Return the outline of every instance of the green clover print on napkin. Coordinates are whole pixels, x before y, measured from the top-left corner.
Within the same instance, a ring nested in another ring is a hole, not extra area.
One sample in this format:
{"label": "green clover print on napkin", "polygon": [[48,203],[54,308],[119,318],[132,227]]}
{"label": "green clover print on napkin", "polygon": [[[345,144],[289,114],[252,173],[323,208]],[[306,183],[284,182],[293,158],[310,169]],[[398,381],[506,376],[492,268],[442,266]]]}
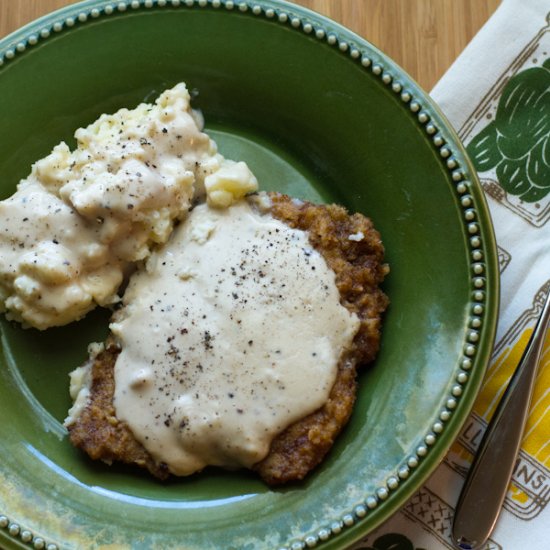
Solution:
{"label": "green clover print on napkin", "polygon": [[514,75],[507,83],[500,98],[494,120],[472,139],[467,148],[476,169],[481,172],[496,168],[496,173],[499,183],[506,192],[519,197],[523,201],[532,203],[540,200],[550,193],[550,57],[539,67],[529,68]]}

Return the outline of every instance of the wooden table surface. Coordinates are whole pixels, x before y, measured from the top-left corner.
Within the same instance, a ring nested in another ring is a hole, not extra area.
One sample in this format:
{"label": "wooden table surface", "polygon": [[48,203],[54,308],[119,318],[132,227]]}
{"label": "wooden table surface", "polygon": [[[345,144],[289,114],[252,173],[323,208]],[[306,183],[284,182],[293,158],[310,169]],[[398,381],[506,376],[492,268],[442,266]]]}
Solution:
{"label": "wooden table surface", "polygon": [[[296,2],[324,14],[341,23],[367,39],[389,55],[420,83],[426,90],[430,90],[497,7],[501,0],[296,0]],[[0,0],[0,38],[28,22],[55,9],[71,4],[74,0]]]}

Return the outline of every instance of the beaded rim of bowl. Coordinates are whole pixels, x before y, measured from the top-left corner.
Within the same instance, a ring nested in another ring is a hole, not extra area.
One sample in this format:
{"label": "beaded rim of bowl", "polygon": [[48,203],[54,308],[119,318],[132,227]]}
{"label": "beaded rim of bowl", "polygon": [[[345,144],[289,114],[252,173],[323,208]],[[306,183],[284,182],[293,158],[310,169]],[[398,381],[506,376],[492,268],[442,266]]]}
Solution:
{"label": "beaded rim of bowl", "polygon": [[[100,17],[133,10],[159,8],[194,8],[223,9],[265,18],[307,34],[335,48],[378,78],[406,105],[418,124],[430,138],[449,174],[462,209],[464,229],[469,238],[471,273],[471,307],[463,347],[463,355],[455,371],[454,381],[447,396],[429,430],[414,450],[390,476],[377,489],[327,525],[290,542],[278,550],[301,550],[314,547],[359,522],[388,498],[422,461],[428,454],[449,421],[462,395],[476,356],[486,308],[486,294],[487,284],[484,245],[473,196],[470,192],[472,183],[468,178],[470,171],[456,156],[446,136],[446,131],[433,120],[432,106],[417,96],[418,92],[392,74],[392,68],[385,65],[383,54],[364,53],[365,41],[328,19],[283,1],[267,0],[131,0],[118,1],[98,0],[90,6],[79,4],[61,9],[29,25],[33,29],[28,35],[26,27],[2,40],[0,44],[8,42],[8,47],[0,47],[0,68],[37,44],[59,33]],[[0,532],[37,550],[57,550],[61,543],[50,542],[11,519],[0,511]],[[349,40],[338,37],[343,33],[352,35]]]}

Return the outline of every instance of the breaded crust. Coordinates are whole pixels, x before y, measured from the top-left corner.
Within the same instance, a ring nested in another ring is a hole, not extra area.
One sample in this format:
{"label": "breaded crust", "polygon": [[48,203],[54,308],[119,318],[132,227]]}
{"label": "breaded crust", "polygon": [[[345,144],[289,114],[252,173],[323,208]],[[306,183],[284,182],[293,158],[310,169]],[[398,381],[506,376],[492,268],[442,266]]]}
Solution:
{"label": "breaded crust", "polygon": [[[253,468],[270,486],[301,479],[322,461],[352,413],[357,388],[356,375],[357,368],[373,360],[379,348],[381,317],[389,302],[379,287],[389,269],[384,263],[384,249],[379,235],[368,218],[359,214],[349,215],[343,207],[332,205],[317,205],[292,199],[281,194],[271,194],[271,214],[291,227],[307,231],[312,246],[318,250],[334,273],[342,305],[359,317],[361,324],[350,349],[344,351],[338,365],[337,377],[326,404],[318,410],[288,427],[273,440],[269,454]],[[119,350],[109,342],[105,350],[92,359],[92,384],[90,401],[82,413],[69,428],[71,442],[93,458],[109,462],[120,461],[145,468],[156,477],[165,479],[169,474],[166,464],[156,464],[143,446],[135,440],[127,425],[117,420],[113,404],[114,386],[114,367]]]}
{"label": "breaded crust", "polygon": [[168,469],[164,463],[157,464],[146,450],[134,437],[126,423],[117,419],[113,402],[115,385],[114,374],[114,366],[120,350],[114,343],[108,342],[104,350],[92,359],[90,398],[89,402],[75,422],[68,426],[69,435],[72,444],[86,452],[93,459],[110,463],[118,461],[148,469],[151,474],[161,479],[166,479],[169,475]]}

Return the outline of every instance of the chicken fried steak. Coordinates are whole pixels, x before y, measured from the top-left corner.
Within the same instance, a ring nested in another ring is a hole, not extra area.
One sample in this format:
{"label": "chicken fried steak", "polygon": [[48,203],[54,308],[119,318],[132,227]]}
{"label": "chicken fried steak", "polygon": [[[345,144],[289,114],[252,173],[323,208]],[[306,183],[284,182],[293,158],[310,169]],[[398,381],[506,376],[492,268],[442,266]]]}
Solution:
{"label": "chicken fried steak", "polygon": [[[266,457],[251,466],[271,486],[302,479],[322,461],[351,415],[357,391],[356,372],[374,359],[379,348],[382,315],[388,304],[388,299],[379,287],[389,270],[384,263],[384,251],[380,236],[369,219],[360,214],[349,215],[343,207],[334,205],[316,205],[278,194],[270,194],[269,214],[289,227],[307,232],[309,242],[321,255],[335,276],[335,281],[340,297],[340,304],[359,318],[359,327],[349,348],[341,351],[334,384],[325,403],[318,409],[288,426],[275,436]],[[68,426],[71,442],[94,459],[99,459],[108,463],[118,461],[143,467],[158,478],[165,479],[171,474],[167,465],[152,458],[148,451],[136,440],[126,422],[117,419],[114,403],[115,382],[114,369],[120,349],[111,337],[103,350],[91,359],[91,378],[89,399],[78,416]]]}

